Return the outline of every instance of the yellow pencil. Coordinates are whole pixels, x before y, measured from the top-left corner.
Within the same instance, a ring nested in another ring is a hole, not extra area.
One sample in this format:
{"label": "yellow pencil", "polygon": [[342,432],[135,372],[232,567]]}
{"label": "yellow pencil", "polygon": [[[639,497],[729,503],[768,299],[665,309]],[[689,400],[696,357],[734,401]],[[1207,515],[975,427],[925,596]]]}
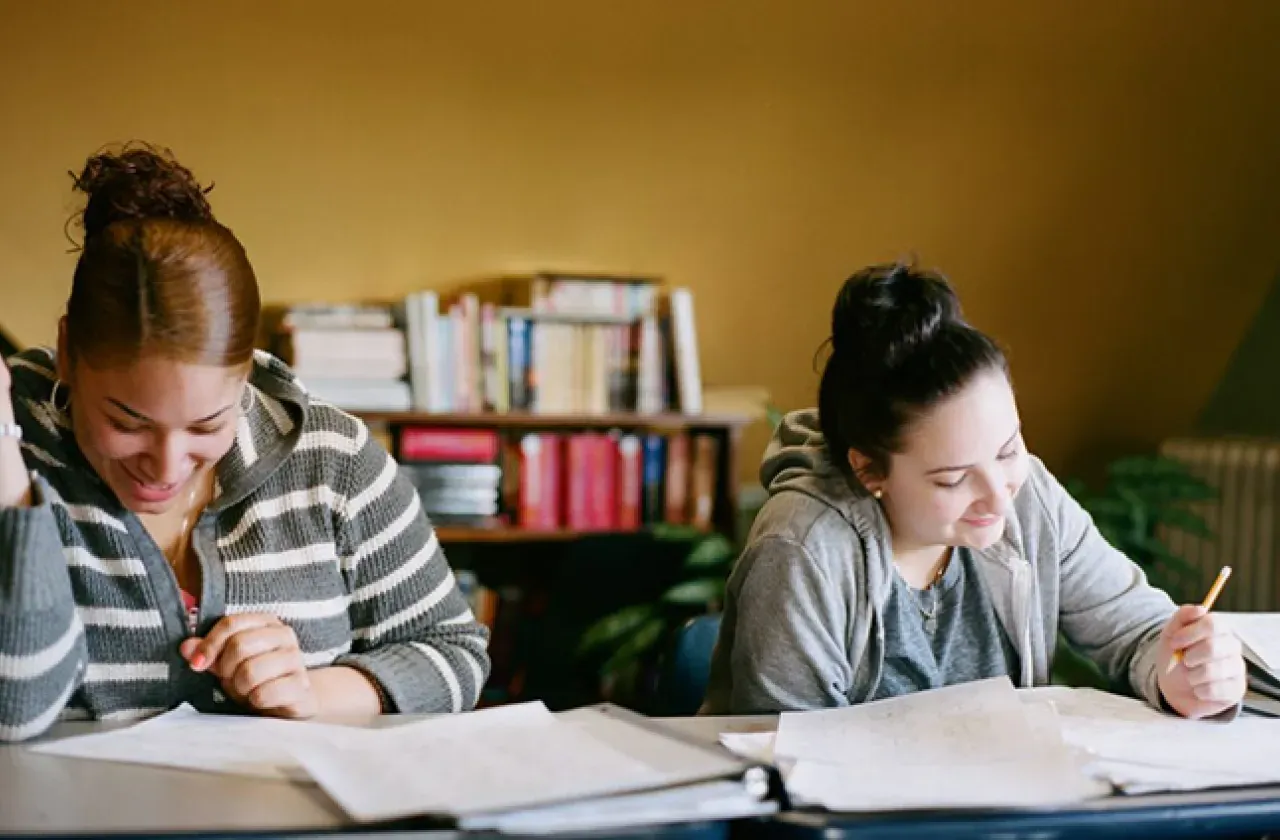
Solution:
{"label": "yellow pencil", "polygon": [[[1213,606],[1227,580],[1231,574],[1232,570],[1231,566],[1223,566],[1202,604],[1205,610],[1210,610]],[[1171,673],[1182,660],[1184,651],[1179,650],[1174,652],[1165,673]]]}

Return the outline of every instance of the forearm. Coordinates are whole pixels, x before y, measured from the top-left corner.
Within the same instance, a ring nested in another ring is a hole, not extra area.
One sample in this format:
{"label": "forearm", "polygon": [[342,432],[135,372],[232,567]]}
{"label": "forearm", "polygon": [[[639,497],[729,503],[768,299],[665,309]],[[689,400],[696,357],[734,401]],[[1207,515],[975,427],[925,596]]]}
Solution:
{"label": "forearm", "polygon": [[370,678],[358,669],[342,666],[333,666],[310,670],[309,677],[312,688],[318,700],[319,714],[323,716],[364,716],[380,714],[385,711],[380,693]]}
{"label": "forearm", "polygon": [[38,735],[53,722],[84,675],[87,651],[83,627],[77,619],[75,604],[55,519],[47,503],[25,508],[0,508],[0,741],[17,741]]}

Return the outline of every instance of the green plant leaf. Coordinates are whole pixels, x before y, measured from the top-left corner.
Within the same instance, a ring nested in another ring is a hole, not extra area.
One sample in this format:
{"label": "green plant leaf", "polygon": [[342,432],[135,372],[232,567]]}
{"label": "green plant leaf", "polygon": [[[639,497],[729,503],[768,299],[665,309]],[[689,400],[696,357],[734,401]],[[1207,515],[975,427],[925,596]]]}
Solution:
{"label": "green plant leaf", "polygon": [[655,539],[662,541],[693,541],[705,535],[703,531],[688,525],[679,525],[664,523],[655,523],[648,527],[650,532]]}
{"label": "green plant leaf", "polygon": [[700,605],[723,599],[724,581],[718,578],[699,578],[677,584],[666,591],[661,600],[669,604]]}
{"label": "green plant leaf", "polygon": [[615,673],[633,664],[656,644],[662,637],[667,627],[667,622],[663,617],[655,615],[640,625],[614,652],[601,667],[601,674]]}
{"label": "green plant leaf", "polygon": [[684,567],[691,569],[702,569],[718,566],[731,560],[734,555],[734,549],[732,544],[723,534],[710,534],[697,543],[685,560]]}
{"label": "green plant leaf", "polygon": [[1186,509],[1174,507],[1162,507],[1153,511],[1153,518],[1157,521],[1170,527],[1210,541],[1216,537],[1204,518]]}
{"label": "green plant leaf", "polygon": [[659,609],[654,604],[640,604],[623,608],[603,617],[591,625],[584,633],[579,643],[578,650],[580,654],[613,644],[623,637],[633,633],[656,615]]}

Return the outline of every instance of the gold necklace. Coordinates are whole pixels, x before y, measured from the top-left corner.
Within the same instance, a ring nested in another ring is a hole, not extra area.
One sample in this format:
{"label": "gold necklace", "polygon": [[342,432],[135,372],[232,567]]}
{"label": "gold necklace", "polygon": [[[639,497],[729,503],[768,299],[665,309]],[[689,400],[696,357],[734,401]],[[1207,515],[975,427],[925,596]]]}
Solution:
{"label": "gold necklace", "polygon": [[[949,566],[953,556],[954,550],[949,548],[944,559],[927,585],[918,592],[908,585],[914,602],[926,623],[926,627],[932,630],[936,615],[941,599],[935,588],[942,578]],[[930,606],[927,610],[921,602],[921,596],[925,593],[930,593]]]}
{"label": "gold necklace", "polygon": [[190,524],[193,512],[196,506],[196,498],[201,488],[203,479],[197,476],[193,476],[192,487],[180,526],[177,543],[172,550],[173,556],[168,556],[169,564],[176,569],[183,559],[190,541],[190,528],[195,526]]}

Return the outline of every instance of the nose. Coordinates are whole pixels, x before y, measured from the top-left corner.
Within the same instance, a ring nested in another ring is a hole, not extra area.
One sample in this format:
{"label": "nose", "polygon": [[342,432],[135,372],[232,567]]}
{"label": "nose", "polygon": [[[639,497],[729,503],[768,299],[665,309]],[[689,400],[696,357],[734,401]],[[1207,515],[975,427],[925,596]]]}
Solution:
{"label": "nose", "polygon": [[981,483],[983,490],[980,502],[985,509],[984,513],[1002,514],[1011,506],[1013,488],[1001,471],[989,472],[984,471],[981,478]]}
{"label": "nose", "polygon": [[182,435],[166,434],[157,437],[151,449],[144,454],[142,465],[145,471],[144,477],[150,482],[160,485],[172,485],[182,482],[187,477],[189,456]]}

